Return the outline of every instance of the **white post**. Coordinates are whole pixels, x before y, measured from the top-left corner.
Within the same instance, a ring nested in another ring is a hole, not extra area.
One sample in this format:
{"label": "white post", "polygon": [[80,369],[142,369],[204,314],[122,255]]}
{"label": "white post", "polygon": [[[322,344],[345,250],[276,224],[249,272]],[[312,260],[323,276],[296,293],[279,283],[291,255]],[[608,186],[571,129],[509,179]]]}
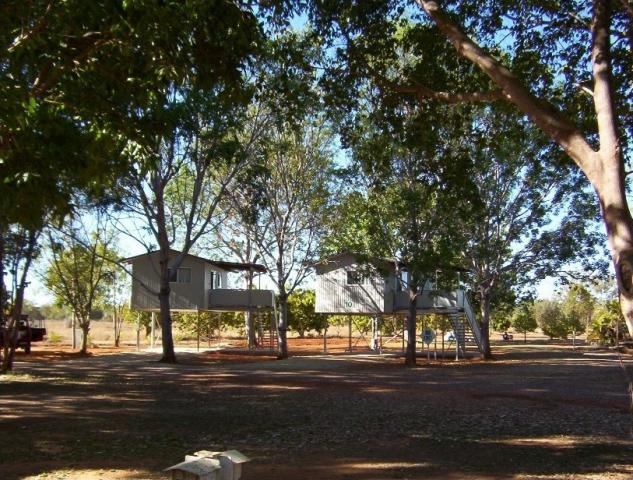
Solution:
{"label": "white post", "polygon": [[454,332],[455,341],[456,349],[456,355],[455,360],[458,361],[459,359],[459,343],[458,339],[457,330],[455,327]]}

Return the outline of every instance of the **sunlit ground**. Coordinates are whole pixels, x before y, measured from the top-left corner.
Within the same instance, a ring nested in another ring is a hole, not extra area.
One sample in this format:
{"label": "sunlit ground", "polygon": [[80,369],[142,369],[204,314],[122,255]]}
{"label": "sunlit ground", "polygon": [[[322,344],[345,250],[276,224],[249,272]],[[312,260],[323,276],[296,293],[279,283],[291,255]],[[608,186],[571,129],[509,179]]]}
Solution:
{"label": "sunlit ground", "polygon": [[[168,479],[161,471],[196,450],[237,448],[253,459],[246,467],[243,479],[339,479],[390,478],[633,479],[632,417],[624,374],[614,353],[549,345],[515,344],[497,347],[495,362],[438,360],[411,369],[403,367],[400,359],[368,355],[301,356],[282,361],[245,357],[240,354],[216,354],[212,359],[192,353],[178,366],[157,363],[157,354],[132,352],[71,358],[62,352],[17,359],[16,374],[0,379],[0,479]],[[633,370],[629,356],[624,365]]]}

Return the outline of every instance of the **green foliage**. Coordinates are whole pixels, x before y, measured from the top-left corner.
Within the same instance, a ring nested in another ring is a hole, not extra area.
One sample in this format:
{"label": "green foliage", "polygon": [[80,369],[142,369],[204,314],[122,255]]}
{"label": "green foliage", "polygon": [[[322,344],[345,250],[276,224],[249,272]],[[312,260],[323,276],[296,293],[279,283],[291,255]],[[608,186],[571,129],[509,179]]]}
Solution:
{"label": "green foliage", "polygon": [[597,308],[592,320],[590,331],[588,335],[588,339],[596,342],[602,345],[613,345],[616,343],[617,331],[622,337],[626,330],[626,326],[620,309],[618,300],[608,300],[602,304]]}
{"label": "green foliage", "polygon": [[181,333],[180,340],[191,340],[196,339],[199,334],[201,338],[208,339],[215,334],[218,334],[229,329],[238,329],[243,335],[244,323],[244,315],[239,312],[220,312],[222,313],[202,311],[198,313],[194,312],[175,312],[172,317],[175,324]]}
{"label": "green foliage", "polygon": [[448,316],[446,315],[434,314],[425,315],[425,321],[427,326],[438,331],[444,331],[444,332],[453,330],[453,327]]}
{"label": "green foliage", "polygon": [[[98,197],[127,169],[125,158],[119,154],[125,141],[131,139],[143,145],[152,145],[151,137],[170,123],[165,116],[138,116],[140,112],[164,103],[172,85],[192,84],[200,88],[222,85],[223,95],[235,99],[245,96],[241,78],[249,59],[259,50],[263,32],[254,13],[241,3],[200,0],[181,2],[158,2],[147,0],[116,2],[101,0],[87,2],[74,0],[52,4],[44,1],[25,2],[10,0],[0,5],[2,57],[0,64],[0,95],[4,99],[0,108],[0,158],[2,165],[2,180],[0,184],[0,218],[2,222],[15,222],[40,226],[48,213],[61,217],[72,209],[71,198],[78,188]],[[281,2],[272,2],[275,8],[283,10]]]}
{"label": "green foliage", "polygon": [[47,332],[47,341],[50,343],[57,344],[62,342],[63,338],[63,336],[53,331],[49,332]]}
{"label": "green foliage", "polygon": [[523,302],[515,307],[511,320],[512,326],[516,332],[524,334],[524,338],[527,333],[535,331],[538,326],[534,313],[534,305],[528,302]]}
{"label": "green foliage", "polygon": [[569,328],[576,332],[584,332],[590,322],[595,306],[595,300],[587,289],[581,284],[572,284],[569,288],[566,295],[563,300],[562,308],[566,316]]}
{"label": "green foliage", "polygon": [[31,320],[43,320],[47,318],[44,312],[44,307],[39,307],[27,300],[25,300],[22,309],[22,313],[27,314]]}
{"label": "green foliage", "polygon": [[299,334],[300,338],[304,338],[306,332],[313,330],[320,334],[327,326],[328,322],[326,315],[315,313],[315,292],[312,290],[303,290],[297,289],[288,298],[288,322],[289,328],[295,331]]}
{"label": "green foliage", "polygon": [[[355,315],[330,315],[328,318],[328,324],[334,326],[347,328],[351,318],[352,324],[352,330],[361,334],[362,335],[366,335],[372,330],[372,317]],[[389,325],[386,326],[389,330]]]}
{"label": "green foliage", "polygon": [[109,286],[114,281],[116,269],[113,262],[119,258],[117,254],[110,246],[114,240],[97,218],[95,231],[89,233],[82,222],[78,221],[67,226],[56,235],[49,233],[50,257],[44,280],[47,287],[54,295],[57,305],[69,307],[75,315],[79,326],[84,332],[81,351],[85,354],[87,347],[87,337],[94,308],[102,303]]}
{"label": "green foliage", "polygon": [[534,315],[537,322],[543,333],[551,338],[566,338],[570,332],[565,316],[558,302],[546,300],[537,302],[534,307]]}
{"label": "green foliage", "polygon": [[505,305],[499,307],[492,310],[490,319],[492,328],[496,331],[504,332],[508,330],[512,324],[512,310]]}

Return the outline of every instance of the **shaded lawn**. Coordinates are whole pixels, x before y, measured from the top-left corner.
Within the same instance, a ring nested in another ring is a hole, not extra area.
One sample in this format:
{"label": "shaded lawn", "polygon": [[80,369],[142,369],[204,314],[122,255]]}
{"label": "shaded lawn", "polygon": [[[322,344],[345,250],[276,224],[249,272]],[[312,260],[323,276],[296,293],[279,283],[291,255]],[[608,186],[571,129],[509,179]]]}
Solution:
{"label": "shaded lawn", "polygon": [[244,479],[325,478],[633,478],[633,443],[631,439],[631,415],[624,377],[615,356],[598,352],[579,353],[566,349],[514,345],[500,351],[498,362],[435,363],[408,370],[395,360],[369,356],[296,357],[283,361],[241,362],[237,356],[220,357],[207,364],[190,364],[195,356],[183,357],[185,364],[173,366],[156,363],[156,355],[127,353],[56,361],[49,358],[16,363],[18,374],[0,381],[0,479],[24,478],[55,471],[45,478],[164,478],[159,472],[194,450],[237,448],[253,458]]}

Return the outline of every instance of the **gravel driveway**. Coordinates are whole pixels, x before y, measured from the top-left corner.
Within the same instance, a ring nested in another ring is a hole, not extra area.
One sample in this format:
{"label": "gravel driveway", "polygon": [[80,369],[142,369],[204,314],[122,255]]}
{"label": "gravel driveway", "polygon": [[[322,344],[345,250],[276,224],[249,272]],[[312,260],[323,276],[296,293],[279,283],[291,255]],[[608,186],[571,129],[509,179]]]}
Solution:
{"label": "gravel driveway", "polygon": [[[201,362],[195,354],[184,356],[182,365],[161,365],[156,354],[123,353],[82,358],[17,361],[16,375],[0,380],[0,478],[165,478],[159,472],[194,450],[235,448],[252,457],[243,479],[478,478],[633,478],[632,416],[625,375],[615,354],[603,351],[573,351],[563,346],[515,345],[498,349],[496,362],[463,361],[427,364],[423,358],[417,368],[406,369],[399,360],[369,355],[303,356],[282,361],[266,360],[246,362],[234,359]],[[633,362],[625,360],[626,368],[633,371]]]}

